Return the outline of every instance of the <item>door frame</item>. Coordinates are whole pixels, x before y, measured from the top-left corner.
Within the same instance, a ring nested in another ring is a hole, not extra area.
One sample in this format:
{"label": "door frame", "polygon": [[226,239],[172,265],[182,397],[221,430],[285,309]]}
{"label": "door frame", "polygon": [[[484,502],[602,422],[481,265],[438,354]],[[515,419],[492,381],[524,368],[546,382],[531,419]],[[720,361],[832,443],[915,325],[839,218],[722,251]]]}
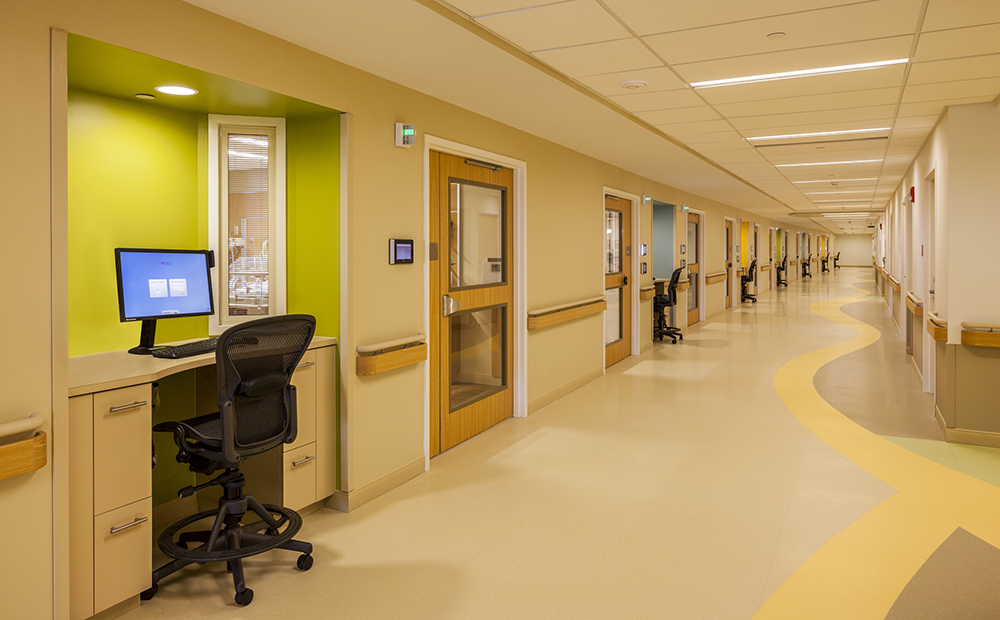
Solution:
{"label": "door frame", "polygon": [[[639,229],[641,197],[626,191],[602,185],[599,230],[604,230],[604,196],[609,195],[631,202],[631,227],[629,245],[633,250],[630,255],[628,274],[630,281],[637,285],[631,287],[631,311],[630,356],[640,355],[639,323],[639,251]],[[603,344],[605,335],[602,327],[602,366],[606,375],[606,350]],[[603,270],[600,274],[600,290],[604,292],[604,275]]]}
{"label": "door frame", "polygon": [[[527,162],[424,133],[423,149],[423,242],[424,256],[422,268],[423,280],[423,321],[425,335],[430,333],[430,274],[429,248],[431,207],[430,198],[430,154],[432,150],[456,156],[473,158],[480,161],[504,166],[513,170],[514,184],[511,206],[513,218],[513,289],[514,299],[512,305],[514,331],[513,336],[513,418],[527,417],[527,356],[526,351],[527,333],[526,264]],[[424,367],[424,449],[425,471],[430,470],[430,418],[431,368],[428,362]]]}
{"label": "door frame", "polygon": [[[686,217],[689,213],[698,215],[700,219],[698,235],[698,253],[696,264],[701,266],[698,272],[697,277],[699,324],[706,321],[706,314],[705,302],[707,297],[705,289],[706,271],[705,267],[706,253],[706,242],[707,215],[705,211],[692,208],[686,205],[681,207],[686,221]],[[685,239],[686,241],[686,223],[685,225]]]}

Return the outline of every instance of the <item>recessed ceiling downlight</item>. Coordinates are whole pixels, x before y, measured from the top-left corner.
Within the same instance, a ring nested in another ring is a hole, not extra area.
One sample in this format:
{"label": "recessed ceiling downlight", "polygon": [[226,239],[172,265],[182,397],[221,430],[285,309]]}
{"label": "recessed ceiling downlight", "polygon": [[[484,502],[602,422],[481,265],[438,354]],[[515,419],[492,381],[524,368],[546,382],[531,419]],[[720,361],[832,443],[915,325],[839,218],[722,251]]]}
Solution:
{"label": "recessed ceiling downlight", "polygon": [[786,33],[781,31],[776,31],[778,32],[773,32],[768,34],[766,38],[771,39],[778,39],[782,38],[786,36]]}
{"label": "recessed ceiling downlight", "polygon": [[155,99],[155,95],[148,93],[138,93],[134,95],[136,96],[134,97],[145,100],[150,100]]}
{"label": "recessed ceiling downlight", "polygon": [[198,91],[188,87],[173,85],[163,85],[155,87],[155,90],[161,93],[180,96],[190,96],[198,93]]}
{"label": "recessed ceiling downlight", "polygon": [[648,84],[647,82],[640,80],[628,80],[620,82],[619,86],[624,89],[629,90],[638,90],[646,87]]}

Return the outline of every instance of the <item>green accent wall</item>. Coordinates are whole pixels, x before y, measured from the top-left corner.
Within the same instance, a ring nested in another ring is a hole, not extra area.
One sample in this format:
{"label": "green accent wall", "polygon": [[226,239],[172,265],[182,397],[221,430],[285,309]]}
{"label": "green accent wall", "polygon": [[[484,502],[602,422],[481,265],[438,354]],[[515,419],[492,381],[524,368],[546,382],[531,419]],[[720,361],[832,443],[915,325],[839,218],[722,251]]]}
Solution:
{"label": "green accent wall", "polygon": [[[207,247],[199,196],[199,115],[72,90],[69,91],[68,154],[69,352],[71,356],[128,348],[138,344],[140,324],[119,322],[114,253],[116,247],[140,247],[195,249]],[[157,342],[164,342],[208,336],[207,316],[158,322]]]}
{"label": "green accent wall", "polygon": [[339,336],[340,220],[340,118],[338,114],[318,117],[286,119],[287,159],[287,203],[286,210],[287,232],[287,307],[288,313],[307,313],[316,316],[318,336]]}

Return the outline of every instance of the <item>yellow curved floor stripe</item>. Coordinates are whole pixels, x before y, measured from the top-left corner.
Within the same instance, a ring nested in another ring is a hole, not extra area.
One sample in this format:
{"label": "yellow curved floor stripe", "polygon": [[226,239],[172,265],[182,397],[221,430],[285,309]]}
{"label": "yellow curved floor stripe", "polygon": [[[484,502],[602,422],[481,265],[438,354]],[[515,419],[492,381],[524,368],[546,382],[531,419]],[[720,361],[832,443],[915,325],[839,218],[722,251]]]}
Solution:
{"label": "yellow curved floor stripe", "polygon": [[899,492],[830,539],[782,584],[753,617],[757,620],[790,619],[826,620],[883,620],[899,594],[924,562],[954,530],[960,527],[1000,548],[1000,488],[945,467],[885,440],[846,417],[823,399],[814,386],[813,378],[823,365],[878,341],[880,331],[842,312],[842,306],[871,297],[865,292],[857,295],[810,305],[810,311],[856,331],[858,335],[848,341],[802,355],[779,368],[773,381],[780,398],[801,423],[838,452]]}

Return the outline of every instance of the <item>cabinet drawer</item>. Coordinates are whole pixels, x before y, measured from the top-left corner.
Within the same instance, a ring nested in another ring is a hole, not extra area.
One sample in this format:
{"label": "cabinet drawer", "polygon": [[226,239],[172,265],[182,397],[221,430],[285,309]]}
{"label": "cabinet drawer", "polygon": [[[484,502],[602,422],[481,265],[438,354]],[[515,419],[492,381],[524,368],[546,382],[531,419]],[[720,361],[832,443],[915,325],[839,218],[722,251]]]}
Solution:
{"label": "cabinet drawer", "polygon": [[152,538],[152,497],[94,517],[94,612],[98,613],[151,587],[152,556],[151,552]]}
{"label": "cabinet drawer", "polygon": [[283,505],[294,510],[298,510],[315,502],[316,500],[317,459],[316,444],[312,443],[284,453],[283,458],[284,463],[283,472]]}
{"label": "cabinet drawer", "polygon": [[291,382],[296,388],[297,416],[297,437],[293,443],[283,445],[286,452],[316,441],[316,380],[317,374],[316,351],[308,351],[303,357],[293,375]]}
{"label": "cabinet drawer", "polygon": [[151,384],[144,384],[120,389],[94,394],[94,475],[94,514],[98,515],[151,496]]}

